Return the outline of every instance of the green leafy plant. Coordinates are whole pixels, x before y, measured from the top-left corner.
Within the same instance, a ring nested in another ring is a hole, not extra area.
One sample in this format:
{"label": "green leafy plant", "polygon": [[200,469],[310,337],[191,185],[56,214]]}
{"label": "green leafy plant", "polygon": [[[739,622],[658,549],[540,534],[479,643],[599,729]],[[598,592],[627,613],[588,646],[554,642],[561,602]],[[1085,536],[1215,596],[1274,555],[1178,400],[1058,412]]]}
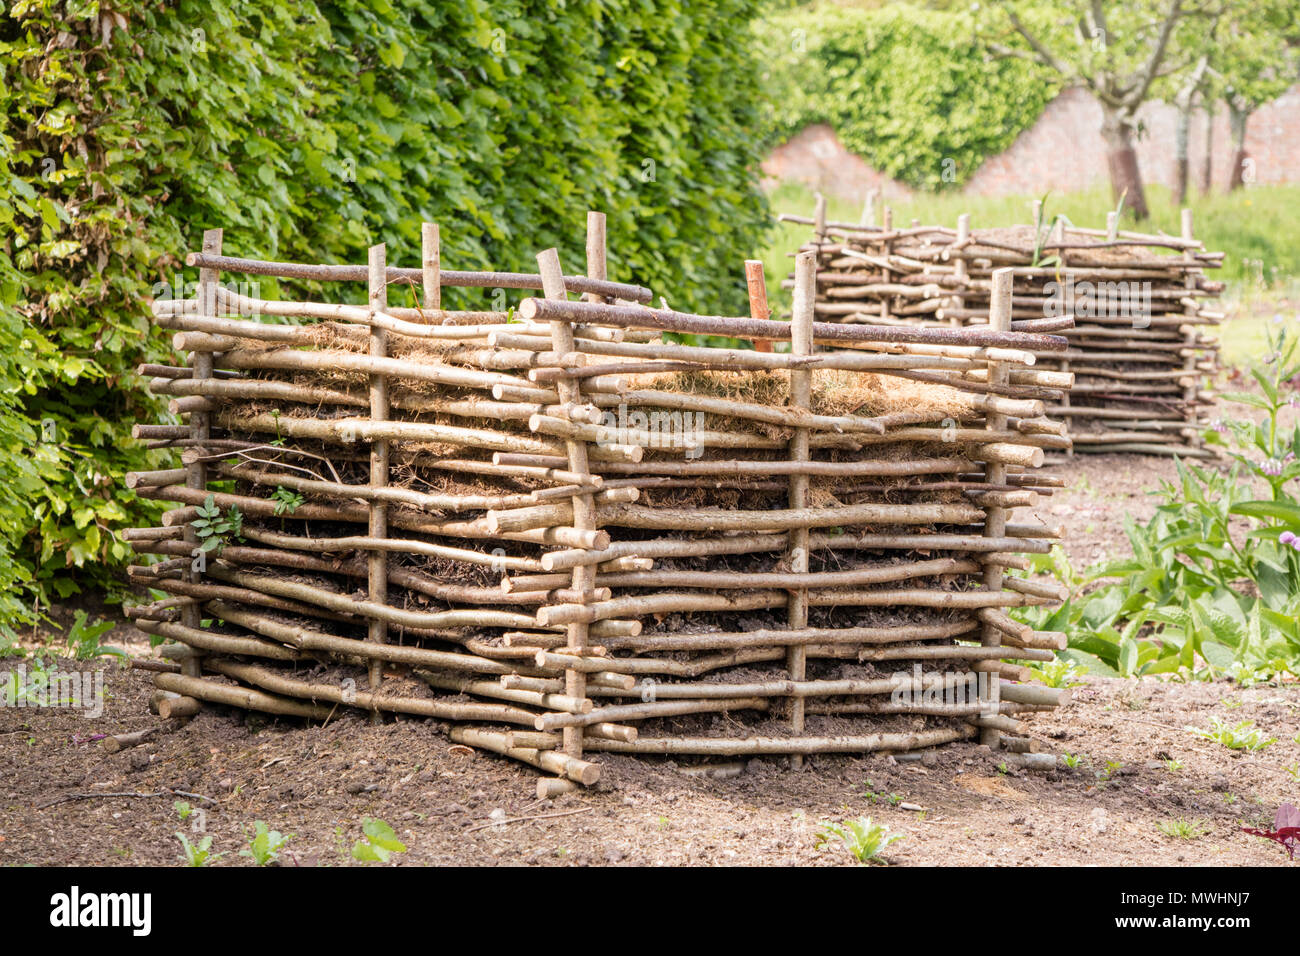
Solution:
{"label": "green leafy plant", "polygon": [[274,515],[279,516],[287,513],[292,515],[303,502],[303,496],[299,493],[283,487],[277,486],[270,499],[275,503],[273,511]]}
{"label": "green leafy plant", "polygon": [[1046,686],[1056,688],[1066,688],[1080,686],[1083,682],[1079,679],[1087,674],[1087,670],[1076,661],[1066,658],[1058,658],[1052,661],[1037,663],[1030,668],[1038,680]]}
{"label": "green leafy plant", "polygon": [[392,854],[405,852],[407,848],[397,837],[392,828],[385,822],[376,818],[364,818],[362,827],[364,839],[356,842],[351,851],[352,858],[364,862],[387,862]]}
{"label": "green leafy plant", "polygon": [[200,549],[205,552],[218,551],[232,538],[237,539],[242,535],[243,514],[234,506],[224,513],[214,504],[214,496],[209,494],[202,505],[196,507],[197,516],[192,523],[200,542]]}
{"label": "green leafy plant", "polygon": [[265,821],[257,820],[254,824],[254,832],[247,847],[239,851],[239,855],[250,858],[258,867],[272,865],[278,861],[279,853],[288,842],[293,839],[293,835],[286,835],[274,830],[269,830]]}
{"label": "green leafy plant", "polygon": [[1160,822],[1157,825],[1160,832],[1167,836],[1178,839],[1196,839],[1206,835],[1209,831],[1200,820],[1181,818],[1175,819],[1171,818]]}
{"label": "green leafy plant", "polygon": [[224,853],[212,854],[211,849],[213,839],[211,835],[205,836],[196,843],[192,843],[183,832],[177,831],[175,835],[182,845],[183,856],[187,865],[191,867],[204,867],[225,855]]}
{"label": "green leafy plant", "polygon": [[1084,757],[1080,754],[1071,754],[1066,752],[1061,754],[1061,760],[1063,764],[1067,769],[1074,770],[1081,766]]}
{"label": "green leafy plant", "polygon": [[68,632],[67,643],[75,659],[86,660],[104,656],[114,656],[124,660],[128,659],[126,652],[118,648],[100,644],[99,637],[113,629],[114,625],[111,621],[97,620],[93,623],[88,623],[88,614],[83,610],[76,610],[74,620]]}
{"label": "green leafy plant", "polygon": [[186,801],[177,800],[173,802],[173,807],[178,814],[179,818],[182,822],[186,820],[193,814],[194,810],[192,806]]}
{"label": "green leafy plant", "polygon": [[1059,255],[1043,256],[1044,248],[1049,240],[1058,220],[1065,218],[1059,216],[1047,222],[1047,193],[1040,200],[1036,207],[1036,220],[1034,226],[1034,244],[1032,253],[1031,266],[1036,267],[1047,267],[1059,265],[1061,261]]}
{"label": "green leafy plant", "polygon": [[1262,730],[1254,725],[1253,721],[1248,720],[1232,725],[1218,717],[1211,717],[1208,730],[1189,726],[1187,730],[1195,735],[1221,744],[1229,749],[1253,752],[1264,749],[1276,741],[1276,738],[1267,738]]}
{"label": "green leafy plant", "polygon": [[[1104,676],[1121,677],[1167,674],[1207,679],[1221,674],[1247,684],[1285,674],[1300,674],[1300,505],[1291,489],[1300,472],[1300,425],[1286,431],[1280,421],[1283,409],[1300,403],[1293,384],[1300,375],[1298,343],[1283,330],[1268,332],[1268,357],[1249,371],[1260,392],[1223,395],[1223,399],[1263,414],[1218,422],[1206,434],[1207,442],[1220,445],[1231,464],[1226,470],[1177,460],[1177,482],[1163,482],[1156,494],[1162,500],[1148,524],[1124,523],[1133,556],[1076,573],[1061,552],[1034,557],[1034,571],[1053,573],[1071,592],[1061,607],[1022,609],[1015,616],[1038,629],[1066,631],[1070,647],[1061,654]],[[1255,494],[1259,485],[1269,489],[1266,499]],[[1231,525],[1245,521],[1244,535]]]}
{"label": "green leafy plant", "polygon": [[823,822],[816,845],[818,849],[837,838],[861,864],[881,863],[880,855],[888,846],[906,837],[902,835],[891,834],[888,826],[873,823],[870,817],[861,817],[855,820],[845,820],[840,823]]}

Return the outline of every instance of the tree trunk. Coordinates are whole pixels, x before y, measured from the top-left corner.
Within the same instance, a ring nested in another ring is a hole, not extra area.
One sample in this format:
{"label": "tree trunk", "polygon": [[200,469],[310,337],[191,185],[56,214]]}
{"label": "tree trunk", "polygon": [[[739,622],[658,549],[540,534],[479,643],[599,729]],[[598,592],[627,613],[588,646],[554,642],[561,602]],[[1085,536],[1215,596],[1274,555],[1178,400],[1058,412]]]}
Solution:
{"label": "tree trunk", "polygon": [[1114,199],[1118,201],[1124,195],[1126,207],[1131,210],[1136,220],[1145,220],[1149,215],[1134,143],[1134,131],[1131,114],[1105,107],[1101,132],[1106,143],[1109,174]]}
{"label": "tree trunk", "polygon": [[1196,99],[1198,89],[1202,83],[1208,67],[1208,58],[1203,56],[1174,98],[1177,112],[1175,132],[1175,158],[1173,184],[1173,199],[1176,207],[1182,207],[1185,203],[1188,189],[1189,167],[1189,133],[1192,109]]}
{"label": "tree trunk", "polygon": [[1247,169],[1251,162],[1245,150],[1245,140],[1248,120],[1251,113],[1250,106],[1240,99],[1230,99],[1228,103],[1233,154],[1233,163],[1230,172],[1229,191],[1236,190],[1246,183],[1254,181],[1253,171],[1248,174]]}
{"label": "tree trunk", "polygon": [[1213,162],[1215,100],[1207,98],[1204,107],[1204,162],[1201,170],[1200,185],[1200,190],[1203,195],[1209,195],[1212,190]]}
{"label": "tree trunk", "polygon": [[1191,115],[1191,96],[1185,97],[1179,95],[1177,103],[1178,110],[1175,129],[1175,152],[1173,176],[1173,201],[1176,208],[1185,205],[1188,186],[1189,164],[1189,131]]}

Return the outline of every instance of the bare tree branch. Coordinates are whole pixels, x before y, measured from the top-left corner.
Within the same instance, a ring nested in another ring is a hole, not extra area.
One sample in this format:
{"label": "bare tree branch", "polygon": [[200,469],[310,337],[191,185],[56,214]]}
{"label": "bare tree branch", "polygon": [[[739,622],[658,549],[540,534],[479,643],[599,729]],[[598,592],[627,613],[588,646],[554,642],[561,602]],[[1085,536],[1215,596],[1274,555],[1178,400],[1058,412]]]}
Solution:
{"label": "bare tree branch", "polygon": [[1126,105],[1135,110],[1144,101],[1164,57],[1175,28],[1182,14],[1182,0],[1170,0],[1169,7],[1158,38],[1150,57],[1139,75],[1139,81],[1127,99]]}
{"label": "bare tree branch", "polygon": [[1041,62],[1067,79],[1074,79],[1078,72],[1070,68],[1056,57],[1021,21],[1013,9],[1008,8],[1007,12],[1010,22],[1015,29],[1030,46],[1038,56]]}

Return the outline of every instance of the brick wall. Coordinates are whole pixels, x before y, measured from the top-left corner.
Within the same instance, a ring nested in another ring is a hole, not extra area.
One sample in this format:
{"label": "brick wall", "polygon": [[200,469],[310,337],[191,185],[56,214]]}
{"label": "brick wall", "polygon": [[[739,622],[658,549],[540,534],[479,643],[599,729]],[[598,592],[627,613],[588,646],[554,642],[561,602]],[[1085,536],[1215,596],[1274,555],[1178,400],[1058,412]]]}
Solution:
{"label": "brick wall", "polygon": [[[967,183],[965,192],[976,195],[1033,194],[1070,191],[1108,183],[1104,145],[1100,137],[1101,108],[1089,93],[1078,88],[1067,90],[1050,103],[1035,124],[1019,136],[1007,151],[986,161]],[[871,188],[881,186],[887,197],[905,198],[908,188],[879,174],[844,148],[830,127],[820,124],[808,127],[773,152],[762,166],[768,180],[801,182],[813,188],[857,200]],[[1247,172],[1259,183],[1300,183],[1300,84],[1251,116],[1245,148],[1254,165]],[[1145,182],[1171,185],[1173,173],[1173,148],[1176,110],[1166,103],[1148,103],[1139,115],[1147,130],[1138,144],[1139,161]],[[1211,157],[1213,182],[1219,189],[1227,184],[1232,157],[1227,112],[1221,107],[1214,119]],[[1191,183],[1199,184],[1205,156],[1205,113],[1193,113],[1190,139]]]}

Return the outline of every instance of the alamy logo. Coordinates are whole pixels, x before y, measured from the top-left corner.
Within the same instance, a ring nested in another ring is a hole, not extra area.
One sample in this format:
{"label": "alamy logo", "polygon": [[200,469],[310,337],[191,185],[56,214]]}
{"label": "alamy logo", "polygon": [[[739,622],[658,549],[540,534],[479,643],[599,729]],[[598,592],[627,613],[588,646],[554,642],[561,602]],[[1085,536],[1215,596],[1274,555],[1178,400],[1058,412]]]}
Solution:
{"label": "alamy logo", "polygon": [[603,447],[615,444],[635,445],[658,450],[683,450],[687,459],[697,459],[703,455],[704,413],[654,410],[648,413],[638,409],[629,411],[626,404],[620,404],[616,414],[613,410],[604,412],[601,423],[607,432],[597,444]]}
{"label": "alamy logo", "polygon": [[920,663],[913,664],[911,675],[904,671],[895,672],[892,679],[891,703],[897,705],[939,707],[964,707],[978,703],[983,717],[998,713],[998,707],[989,700],[991,677],[988,672],[924,672]]}
{"label": "alamy logo", "polygon": [[1125,281],[1105,282],[1075,281],[1071,275],[1063,282],[1050,282],[1045,285],[1044,315],[1050,318],[1068,316],[1079,318],[1118,318],[1131,320],[1133,329],[1142,329],[1151,325],[1151,297],[1152,287],[1150,282]]}
{"label": "alamy logo", "polygon": [[33,708],[56,708],[81,710],[85,718],[98,718],[103,714],[104,694],[104,671],[61,672],[54,668],[36,668],[29,673],[25,665],[19,665],[14,671],[0,671],[0,707]]}
{"label": "alamy logo", "polygon": [[99,927],[127,927],[132,929],[134,936],[141,937],[151,934],[151,893],[81,893],[78,886],[73,885],[68,893],[56,893],[51,898],[50,926],[58,928]]}

